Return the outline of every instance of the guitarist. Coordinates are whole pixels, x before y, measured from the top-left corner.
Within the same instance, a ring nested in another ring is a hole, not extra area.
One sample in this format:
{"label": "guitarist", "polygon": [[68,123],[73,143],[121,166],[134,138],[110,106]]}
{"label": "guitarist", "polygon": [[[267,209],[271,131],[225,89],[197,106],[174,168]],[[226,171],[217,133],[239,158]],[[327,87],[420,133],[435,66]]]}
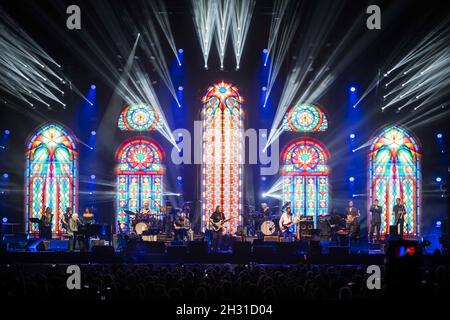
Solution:
{"label": "guitarist", "polygon": [[223,210],[223,208],[221,205],[217,205],[215,210],[211,215],[209,219],[209,220],[211,227],[212,236],[211,247],[212,251],[218,251],[220,250],[222,245],[223,231],[223,225],[226,221]]}
{"label": "guitarist", "polygon": [[359,221],[360,213],[358,209],[354,207],[354,203],[351,199],[348,203],[348,207],[345,209],[345,213],[347,217],[346,220],[348,224],[348,228],[350,239],[351,241],[355,242],[359,240],[360,236],[360,226]]}
{"label": "guitarist", "polygon": [[399,229],[398,233],[400,237],[403,237],[404,222],[405,214],[406,216],[406,211],[405,207],[400,198],[396,198],[396,203],[393,208],[393,212],[395,217],[395,226]]}
{"label": "guitarist", "polygon": [[285,207],[285,211],[280,218],[279,222],[279,226],[281,231],[283,235],[283,240],[286,241],[286,240],[290,242],[293,241],[294,235],[293,224],[294,226],[293,215],[290,206]]}

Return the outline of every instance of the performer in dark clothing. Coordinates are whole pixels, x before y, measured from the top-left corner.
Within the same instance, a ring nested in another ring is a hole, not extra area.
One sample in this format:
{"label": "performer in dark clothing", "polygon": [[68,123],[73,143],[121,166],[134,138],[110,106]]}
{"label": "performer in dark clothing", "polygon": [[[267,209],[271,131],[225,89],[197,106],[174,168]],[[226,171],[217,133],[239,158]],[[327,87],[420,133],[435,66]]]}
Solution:
{"label": "performer in dark clothing", "polygon": [[48,240],[52,240],[52,228],[53,218],[52,209],[48,206],[45,210],[45,212],[41,215],[40,220],[39,230],[40,238]]}
{"label": "performer in dark clothing", "polygon": [[359,218],[360,214],[358,209],[353,206],[353,202],[351,199],[348,203],[348,207],[345,210],[345,211],[347,218],[347,222],[349,225],[349,233],[350,239],[351,241],[355,241],[359,240],[360,236],[360,231]]}
{"label": "performer in dark clothing", "polygon": [[210,217],[209,221],[210,223],[212,235],[211,248],[213,251],[217,251],[221,249],[222,244],[223,232],[223,224],[226,222],[222,206],[218,205],[215,210]]}
{"label": "performer in dark clothing", "polygon": [[395,225],[398,229],[399,227],[398,234],[402,237],[403,237],[404,227],[404,221],[406,213],[406,211],[405,207],[400,198],[396,198],[396,206],[395,204],[393,208],[393,212],[395,219]]}
{"label": "performer in dark clothing", "polygon": [[185,241],[187,237],[187,234],[190,228],[190,223],[186,216],[186,213],[182,212],[181,212],[180,216],[176,218],[176,219],[173,226],[174,228],[175,240],[178,241]]}
{"label": "performer in dark clothing", "polygon": [[345,220],[339,213],[336,208],[334,208],[331,213],[329,223],[329,225],[331,233],[331,238],[336,244],[341,245],[343,241],[341,241],[342,236],[339,236],[338,233],[339,230],[345,229],[346,225]]}
{"label": "performer in dark clothing", "polygon": [[370,209],[371,216],[370,237],[370,242],[373,242],[373,237],[375,231],[376,233],[376,238],[375,238],[378,242],[380,239],[380,234],[381,220],[382,208],[378,203],[378,199],[375,199],[373,204]]}
{"label": "performer in dark clothing", "polygon": [[61,217],[61,220],[62,226],[66,231],[67,233],[69,230],[69,223],[70,219],[72,216],[72,208],[67,206],[66,211]]}

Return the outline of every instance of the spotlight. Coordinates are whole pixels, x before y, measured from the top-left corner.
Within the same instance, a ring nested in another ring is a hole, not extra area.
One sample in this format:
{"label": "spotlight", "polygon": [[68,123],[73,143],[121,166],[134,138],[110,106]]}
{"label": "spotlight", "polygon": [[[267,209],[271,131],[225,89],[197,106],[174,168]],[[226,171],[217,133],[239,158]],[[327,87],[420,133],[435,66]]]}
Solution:
{"label": "spotlight", "polygon": [[[439,139],[442,139],[443,138],[443,134],[441,133],[439,133],[435,136]],[[6,131],[5,132],[6,134]]]}
{"label": "spotlight", "polygon": [[266,85],[265,87],[264,85],[262,88],[262,91],[266,91],[267,89]]}
{"label": "spotlight", "polygon": [[3,223],[7,223],[8,220],[7,217],[3,217],[2,220]]}
{"label": "spotlight", "polygon": [[264,48],[266,49],[263,49],[263,53],[266,54],[268,53],[268,49]]}
{"label": "spotlight", "polygon": [[3,178],[7,179],[9,176],[9,174],[8,173],[4,173],[3,176]]}
{"label": "spotlight", "polygon": [[267,177],[263,176],[261,178],[262,181],[266,181],[267,179]]}
{"label": "spotlight", "polygon": [[436,220],[436,227],[439,227],[437,228],[441,227],[442,223],[442,222],[438,220],[437,222]]}
{"label": "spotlight", "polygon": [[436,177],[436,179],[435,179],[437,183],[438,183],[442,182],[442,178],[440,177]]}
{"label": "spotlight", "polygon": [[183,86],[179,86],[178,89],[179,91],[183,91],[184,90]]}
{"label": "spotlight", "polygon": [[5,135],[9,135],[10,133],[10,129],[9,131],[8,129],[4,131]]}
{"label": "spotlight", "polygon": [[353,92],[357,91],[356,90],[356,89],[353,85],[351,88],[350,86],[350,91]]}
{"label": "spotlight", "polygon": [[93,174],[91,174],[90,178],[91,180],[95,180],[96,178],[97,177]]}
{"label": "spotlight", "polygon": [[349,177],[349,181],[352,182],[356,181],[355,180],[355,178],[353,177]]}
{"label": "spotlight", "polygon": [[349,135],[350,139],[354,139],[355,138],[355,134],[353,133],[352,133]]}
{"label": "spotlight", "polygon": [[181,47],[179,50],[178,48],[178,53],[182,54],[184,51]]}
{"label": "spotlight", "polygon": [[262,196],[264,198],[266,198],[266,193],[263,193]]}
{"label": "spotlight", "polygon": [[90,86],[92,90],[95,90],[96,89],[96,85],[93,84]]}
{"label": "spotlight", "polygon": [[182,177],[181,176],[177,176],[177,180],[180,181],[182,180]]}
{"label": "spotlight", "polygon": [[92,130],[94,131],[91,131],[91,135],[94,136],[96,135],[96,131]]}

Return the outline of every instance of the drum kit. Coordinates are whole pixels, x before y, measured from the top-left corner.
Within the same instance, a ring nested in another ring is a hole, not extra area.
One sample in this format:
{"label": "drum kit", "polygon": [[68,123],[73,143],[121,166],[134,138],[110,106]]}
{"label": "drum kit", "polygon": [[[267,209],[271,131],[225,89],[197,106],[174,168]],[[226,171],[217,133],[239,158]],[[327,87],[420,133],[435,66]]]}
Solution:
{"label": "drum kit", "polygon": [[[272,211],[267,214],[261,211],[253,211],[248,214],[247,225],[248,235],[256,236],[261,235],[266,236],[270,236],[275,235],[278,231],[278,222],[281,216],[280,207],[272,207]],[[279,212],[279,214],[272,214],[272,212]]]}
{"label": "drum kit", "polygon": [[187,217],[189,217],[191,212],[191,202],[185,202],[182,208],[175,208],[169,203],[164,206],[160,206],[158,212],[154,212],[149,214],[145,214],[128,210],[123,210],[129,217],[129,225],[127,229],[132,231],[130,233],[139,237],[142,237],[147,235],[151,235],[155,236],[163,232],[170,233],[173,228],[173,224],[177,216],[179,216],[181,212],[185,212]]}

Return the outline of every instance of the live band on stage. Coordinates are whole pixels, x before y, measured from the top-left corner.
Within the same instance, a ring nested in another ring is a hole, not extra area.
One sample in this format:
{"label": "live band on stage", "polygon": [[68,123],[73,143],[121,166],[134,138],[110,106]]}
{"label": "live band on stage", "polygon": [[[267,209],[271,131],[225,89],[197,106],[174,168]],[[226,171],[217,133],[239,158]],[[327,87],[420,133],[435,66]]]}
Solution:
{"label": "live band on stage", "polygon": [[[192,222],[194,220],[192,202],[185,202],[181,208],[175,208],[169,201],[157,211],[150,208],[150,201],[144,201],[141,209],[136,212],[129,210],[124,210],[127,217],[124,221],[117,222],[116,230],[118,250],[125,249],[127,244],[131,241],[159,241],[163,239],[171,241],[185,242],[196,240],[204,240],[208,242],[211,251],[218,252],[229,249],[229,239],[246,236],[255,239],[290,242],[304,240],[327,240],[342,246],[360,241],[360,210],[355,207],[351,199],[341,215],[337,209],[333,209],[330,214],[319,216],[318,221],[314,222],[313,217],[292,213],[291,202],[286,202],[280,207],[271,208],[265,203],[261,203],[259,211],[249,209],[236,233],[232,235],[227,231],[227,225],[231,219],[227,218],[221,205],[217,205],[214,212],[210,212],[205,230],[194,230]],[[81,214],[74,212],[68,207],[61,217],[61,224],[64,231],[61,238],[69,239],[69,251],[87,251],[90,247],[90,241],[106,234],[112,239],[112,226],[97,222],[94,214],[89,207]],[[383,210],[376,198],[366,214],[370,216],[369,237],[369,243],[378,243],[385,239],[380,238],[381,223]],[[52,240],[52,228],[54,217],[51,207],[46,207],[43,213],[37,218],[30,219],[30,223],[36,224],[39,231],[39,239],[46,240]],[[399,197],[392,209],[394,224],[390,226],[390,234],[402,237],[406,212],[405,206]]]}

